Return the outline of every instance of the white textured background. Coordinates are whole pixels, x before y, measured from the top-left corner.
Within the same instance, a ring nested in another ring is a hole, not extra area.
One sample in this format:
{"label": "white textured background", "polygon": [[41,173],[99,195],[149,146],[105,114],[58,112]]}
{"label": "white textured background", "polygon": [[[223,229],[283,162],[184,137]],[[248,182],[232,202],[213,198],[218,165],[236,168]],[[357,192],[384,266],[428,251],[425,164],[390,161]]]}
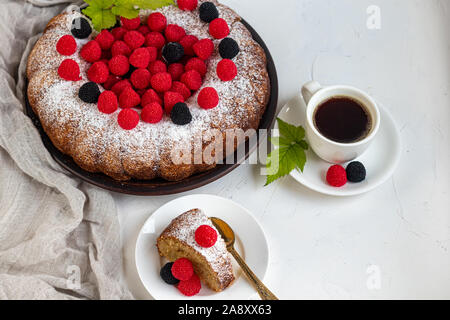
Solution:
{"label": "white textured background", "polygon": [[[265,178],[259,175],[259,167],[243,166],[217,182],[189,193],[210,193],[232,199],[250,209],[262,224],[268,237],[271,254],[266,283],[279,297],[284,299],[337,298],[408,298],[450,298],[450,239],[449,196],[450,50],[450,0],[224,0],[250,23],[264,39],[274,57],[280,82],[280,108],[298,92],[302,84],[312,78],[324,84],[349,84],[367,91],[393,114],[400,130],[403,146],[401,163],[394,177],[377,189],[366,195],[344,199],[323,196],[306,189],[289,177],[263,188]],[[137,298],[150,298],[138,279],[134,265],[134,246],[138,230],[149,215],[160,206],[177,197],[133,197],[116,194],[115,198],[119,207],[123,238],[127,283]],[[369,30],[366,25],[368,17],[366,10],[371,4],[381,8],[381,30]],[[371,289],[366,282],[374,275],[372,265],[380,272],[380,289]]]}

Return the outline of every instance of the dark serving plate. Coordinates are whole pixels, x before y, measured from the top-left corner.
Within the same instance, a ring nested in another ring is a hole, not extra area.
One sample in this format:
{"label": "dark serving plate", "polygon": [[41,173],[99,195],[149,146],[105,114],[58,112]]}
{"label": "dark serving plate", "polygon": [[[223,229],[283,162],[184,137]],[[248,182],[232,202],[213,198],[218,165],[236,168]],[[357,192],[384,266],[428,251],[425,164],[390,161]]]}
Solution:
{"label": "dark serving plate", "polygon": [[[133,195],[151,196],[175,194],[195,189],[215,181],[229,173],[247,159],[251,153],[257,149],[259,142],[267,137],[258,133],[257,143],[252,145],[247,141],[245,147],[245,157],[242,159],[237,159],[237,151],[235,154],[236,161],[232,164],[220,164],[215,168],[205,172],[197,174],[178,182],[172,182],[161,179],[145,180],[138,180],[134,179],[123,182],[117,181],[101,173],[91,173],[84,170],[77,165],[70,156],[63,154],[54,146],[49,138],[44,131],[38,118],[26,100],[26,110],[28,115],[32,120],[34,124],[39,131],[44,144],[47,149],[56,161],[63,167],[74,175],[83,180],[99,187],[115,192]],[[244,19],[243,23],[251,33],[255,41],[257,41],[265,51],[267,58],[267,67],[271,85],[270,100],[268,105],[259,125],[259,129],[267,129],[269,133],[274,121],[277,107],[278,97],[278,80],[275,65],[272,57],[265,43],[257,33]]]}

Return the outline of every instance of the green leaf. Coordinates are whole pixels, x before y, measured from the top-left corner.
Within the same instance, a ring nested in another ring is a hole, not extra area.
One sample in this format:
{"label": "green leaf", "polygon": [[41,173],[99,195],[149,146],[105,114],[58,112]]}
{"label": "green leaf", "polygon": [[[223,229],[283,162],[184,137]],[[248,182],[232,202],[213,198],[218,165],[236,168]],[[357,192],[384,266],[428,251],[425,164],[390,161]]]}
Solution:
{"label": "green leaf", "polygon": [[116,0],[115,5],[112,9],[112,13],[118,16],[120,16],[129,19],[133,19],[139,16],[139,8],[138,10],[132,2],[134,1],[126,0]]}
{"label": "green leaf", "polygon": [[303,127],[299,126],[297,127],[286,122],[278,118],[277,119],[279,130],[281,135],[293,141],[298,142],[302,141],[304,139],[305,135],[305,131]]}
{"label": "green leaf", "polygon": [[142,9],[149,9],[154,10],[165,6],[172,5],[174,4],[174,0],[131,0],[130,2],[134,3],[132,4]]}
{"label": "green leaf", "polygon": [[83,13],[91,18],[92,22],[93,25],[96,30],[99,31],[113,27],[116,23],[116,15],[112,13],[111,9],[100,9],[93,7],[90,6],[81,11],[83,12]]}
{"label": "green leaf", "polygon": [[85,1],[92,9],[97,10],[105,9],[109,9],[112,7],[116,0],[85,0]]}
{"label": "green leaf", "polygon": [[279,137],[271,137],[269,138],[272,144],[276,146],[288,146],[292,144],[292,141],[289,139],[283,137],[277,136]]}

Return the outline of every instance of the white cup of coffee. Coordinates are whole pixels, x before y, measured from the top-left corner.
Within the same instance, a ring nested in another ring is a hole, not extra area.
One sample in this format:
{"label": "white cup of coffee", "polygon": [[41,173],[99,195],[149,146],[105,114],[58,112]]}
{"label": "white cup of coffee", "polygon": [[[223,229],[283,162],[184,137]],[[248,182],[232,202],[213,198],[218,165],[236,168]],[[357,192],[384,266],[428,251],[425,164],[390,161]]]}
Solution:
{"label": "white cup of coffee", "polygon": [[355,159],[362,155],[368,148],[376,136],[378,132],[380,124],[380,113],[377,105],[373,99],[367,94],[359,89],[348,86],[334,86],[322,87],[317,81],[311,81],[303,86],[302,93],[304,99],[307,106],[306,111],[306,134],[310,145],[313,150],[319,157],[328,162],[338,164],[346,163]]}

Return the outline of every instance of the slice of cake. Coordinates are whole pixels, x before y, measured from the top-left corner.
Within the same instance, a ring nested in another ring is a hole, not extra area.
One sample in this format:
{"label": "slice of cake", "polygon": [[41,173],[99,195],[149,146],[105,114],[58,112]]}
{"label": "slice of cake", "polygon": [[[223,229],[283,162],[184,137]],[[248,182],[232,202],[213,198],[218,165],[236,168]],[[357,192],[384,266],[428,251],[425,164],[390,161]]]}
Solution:
{"label": "slice of cake", "polygon": [[[218,292],[223,290],[229,286],[235,278],[234,278],[230,256],[228,252],[224,241],[217,230],[206,215],[199,209],[193,209],[176,217],[162,233],[157,241],[158,250],[160,255],[167,258],[170,261],[174,261],[180,258],[187,258],[192,262],[195,272],[206,285],[213,290]],[[215,234],[210,234],[215,230]],[[207,242],[212,239],[212,242]]]}

